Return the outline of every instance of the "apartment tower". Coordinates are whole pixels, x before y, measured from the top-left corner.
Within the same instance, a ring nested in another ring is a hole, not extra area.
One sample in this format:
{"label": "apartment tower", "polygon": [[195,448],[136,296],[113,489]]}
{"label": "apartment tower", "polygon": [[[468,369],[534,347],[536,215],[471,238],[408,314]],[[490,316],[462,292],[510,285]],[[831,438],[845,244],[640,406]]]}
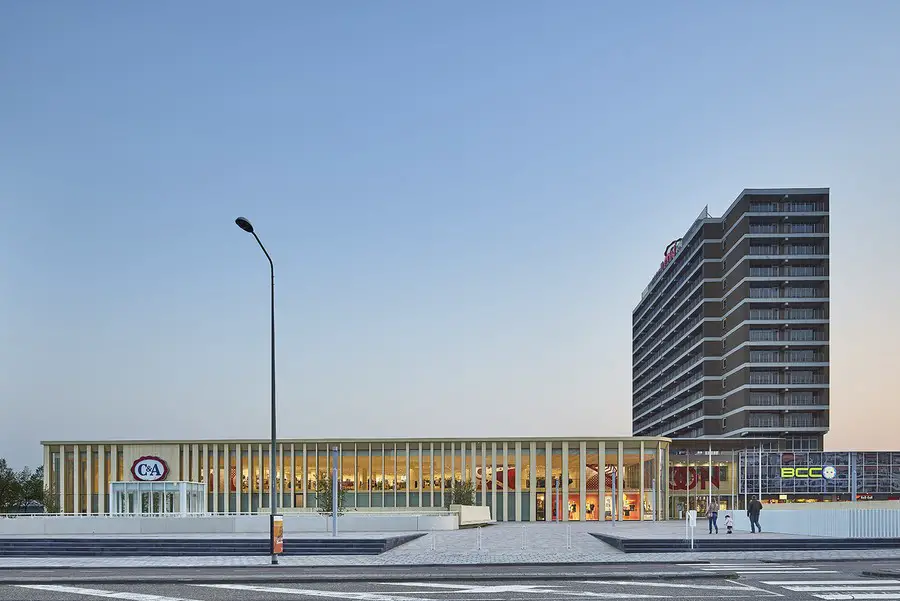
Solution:
{"label": "apartment tower", "polygon": [[633,312],[633,435],[678,438],[765,438],[780,449],[819,450],[829,424],[829,188],[809,189],[745,189],[721,218],[711,217],[705,208],[684,235],[665,247],[664,258]]}

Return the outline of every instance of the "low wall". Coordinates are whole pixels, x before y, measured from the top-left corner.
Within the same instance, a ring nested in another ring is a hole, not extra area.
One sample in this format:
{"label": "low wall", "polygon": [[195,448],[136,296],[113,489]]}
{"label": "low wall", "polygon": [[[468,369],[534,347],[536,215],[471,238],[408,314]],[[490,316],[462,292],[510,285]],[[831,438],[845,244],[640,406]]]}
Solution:
{"label": "low wall", "polygon": [[451,505],[450,510],[459,515],[459,520],[458,524],[460,527],[487,524],[492,523],[491,512],[491,508],[487,506]]}
{"label": "low wall", "polygon": [[[845,538],[900,538],[900,509],[876,508],[839,508],[772,509],[764,505],[759,521],[764,532],[810,536]],[[750,525],[746,510],[734,511],[735,529],[741,531],[750,531]],[[724,514],[720,512],[719,524],[721,529],[724,522]]]}
{"label": "low wall", "polygon": [[[269,529],[269,515],[193,516],[153,516],[75,516],[23,515],[16,517],[0,518],[0,536],[59,536],[82,535],[168,535],[191,534],[258,534],[267,537]],[[453,530],[458,528],[457,515],[406,515],[349,513],[338,517],[338,532],[373,532],[384,533],[441,530]],[[284,530],[286,534],[331,533],[332,520],[330,516],[310,513],[284,516]]]}

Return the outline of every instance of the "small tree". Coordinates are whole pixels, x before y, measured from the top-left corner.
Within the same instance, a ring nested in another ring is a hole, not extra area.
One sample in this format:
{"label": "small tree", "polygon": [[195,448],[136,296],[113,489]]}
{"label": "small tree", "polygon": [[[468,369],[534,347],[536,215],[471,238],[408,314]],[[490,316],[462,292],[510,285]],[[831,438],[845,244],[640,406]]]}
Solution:
{"label": "small tree", "polygon": [[44,489],[42,503],[46,513],[59,513],[60,511],[59,495],[55,483],[51,483],[50,486]]}
{"label": "small tree", "polygon": [[453,482],[451,489],[450,495],[446,502],[446,508],[449,509],[450,505],[466,505],[470,506],[475,505],[475,491],[474,486],[471,480],[462,481],[458,479]]}
{"label": "small tree", "polygon": [[22,504],[24,500],[20,475],[8,466],[5,459],[0,458],[0,513],[12,513],[20,511]]}
{"label": "small tree", "polygon": [[[319,512],[329,514],[332,512],[333,482],[332,475],[322,472],[317,479],[316,496],[317,508]],[[339,481],[338,488],[337,511],[338,515],[342,515],[346,507],[345,496],[345,492]]]}

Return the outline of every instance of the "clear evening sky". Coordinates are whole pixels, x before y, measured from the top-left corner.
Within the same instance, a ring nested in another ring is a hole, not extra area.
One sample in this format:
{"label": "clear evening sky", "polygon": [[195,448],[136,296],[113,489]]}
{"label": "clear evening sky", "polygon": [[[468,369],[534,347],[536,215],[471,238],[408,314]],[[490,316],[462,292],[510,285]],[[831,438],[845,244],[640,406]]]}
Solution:
{"label": "clear evening sky", "polygon": [[629,2],[579,1],[404,2],[68,1],[6,0],[0,4],[0,204],[2,209],[0,323],[0,454],[16,465],[40,462],[40,439],[263,437],[268,436],[268,264],[253,240],[233,224],[239,214],[250,218],[276,260],[280,436],[288,437],[630,435],[631,311],[670,241],[684,233],[705,204],[718,216],[744,187],[832,187],[832,428],[828,448],[897,448],[900,218],[900,1]]}

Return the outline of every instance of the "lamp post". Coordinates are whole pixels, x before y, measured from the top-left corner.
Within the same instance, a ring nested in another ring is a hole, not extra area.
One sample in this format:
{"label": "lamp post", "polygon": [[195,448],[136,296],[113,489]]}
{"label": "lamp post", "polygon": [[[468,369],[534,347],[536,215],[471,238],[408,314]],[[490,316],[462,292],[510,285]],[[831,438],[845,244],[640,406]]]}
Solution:
{"label": "lamp post", "polygon": [[276,477],[275,463],[276,459],[276,392],[275,369],[275,308],[274,265],[271,257],[255,232],[253,227],[249,220],[243,217],[238,217],[234,222],[244,231],[252,234],[267,258],[270,265],[271,281],[271,329],[270,333],[271,343],[271,425],[270,472],[269,476],[270,484],[270,507],[271,511],[270,526],[271,564],[278,565],[278,558],[275,549],[275,518],[277,510],[276,493],[276,487],[275,483]]}

